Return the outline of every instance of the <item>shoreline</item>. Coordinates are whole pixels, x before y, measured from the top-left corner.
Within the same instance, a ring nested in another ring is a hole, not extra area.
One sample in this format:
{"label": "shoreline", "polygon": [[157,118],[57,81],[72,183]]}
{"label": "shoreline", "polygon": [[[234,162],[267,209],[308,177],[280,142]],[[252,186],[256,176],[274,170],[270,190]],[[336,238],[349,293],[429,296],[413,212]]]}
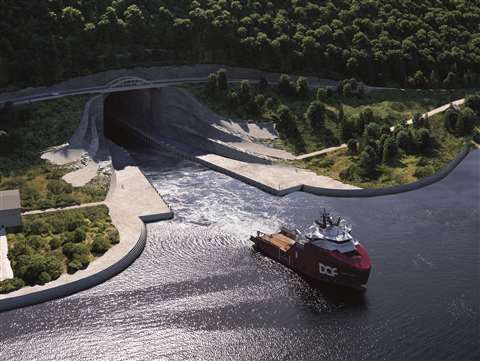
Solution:
{"label": "shoreline", "polygon": [[[28,286],[7,294],[0,295],[0,312],[6,311],[39,303],[67,296],[81,291],[101,283],[121,272],[131,264],[141,253],[145,247],[147,234],[146,223],[167,220],[173,218],[173,213],[156,191],[136,166],[130,166],[116,172],[116,186],[110,190],[109,197],[104,203],[108,208],[111,218],[120,235],[120,243],[108,250],[105,254],[91,262],[88,267],[73,274],[64,273],[58,279],[44,285]],[[131,202],[125,202],[125,196],[136,200],[136,206],[131,207]]]}
{"label": "shoreline", "polygon": [[[87,101],[78,128],[66,148],[57,149],[52,152],[68,152],[66,158],[77,157],[82,152],[90,154],[92,159],[109,159],[113,166],[108,193],[103,203],[108,207],[111,218],[120,235],[120,242],[94,261],[85,270],[77,271],[74,275],[63,274],[56,280],[43,285],[30,286],[0,296],[0,312],[26,306],[69,295],[103,282],[125,269],[141,254],[146,242],[146,230],[145,223],[171,219],[173,213],[157,191],[146,177],[126,150],[106,140],[103,133],[103,118],[104,95],[93,97]],[[165,150],[180,157],[185,158],[251,185],[276,196],[283,196],[296,191],[301,191],[321,196],[338,197],[372,197],[407,192],[430,185],[446,177],[470,152],[468,144],[459,155],[437,173],[413,183],[378,189],[361,189],[329,179],[310,179],[308,175],[302,175],[300,169],[294,168],[291,174],[285,174],[283,169],[277,170],[277,175],[269,173],[279,165],[259,164],[251,164],[249,157],[253,156],[248,152],[229,147],[239,153],[242,160],[235,160],[213,154],[198,156],[187,154],[182,150],[145,134],[141,134],[145,144]],[[132,125],[131,130],[136,131]],[[331,184],[333,188],[326,187]]]}
{"label": "shoreline", "polygon": [[[88,267],[73,274],[64,273],[59,278],[44,285],[27,286],[9,293],[0,295],[0,312],[36,304],[73,294],[102,283],[127,268],[141,253],[145,247],[147,232],[145,223],[167,220],[173,218],[173,212],[141,171],[134,160],[126,150],[114,144],[107,143],[101,134],[93,131],[94,137],[89,139],[74,134],[71,138],[76,141],[59,150],[80,149],[84,152],[91,153],[93,149],[96,154],[100,153],[108,158],[112,165],[112,172],[108,190],[105,200],[101,203],[108,207],[112,223],[119,232],[120,242],[90,263]],[[89,121],[89,116],[82,116],[78,129],[85,135],[87,127],[96,128],[97,124]],[[90,115],[92,100],[86,103],[84,113]],[[90,147],[88,143],[95,143],[96,147]],[[63,157],[60,161],[71,160]]]}

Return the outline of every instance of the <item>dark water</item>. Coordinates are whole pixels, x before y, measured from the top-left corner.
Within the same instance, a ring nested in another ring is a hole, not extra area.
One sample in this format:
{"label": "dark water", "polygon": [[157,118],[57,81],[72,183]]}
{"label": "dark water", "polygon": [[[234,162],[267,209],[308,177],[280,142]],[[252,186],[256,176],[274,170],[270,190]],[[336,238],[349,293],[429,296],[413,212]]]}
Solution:
{"label": "dark water", "polygon": [[[420,190],[393,196],[365,199],[336,199],[298,193],[282,198],[276,198],[230,178],[185,162],[175,163],[151,154],[138,154],[146,172],[176,213],[175,220],[148,225],[148,244],[142,256],[127,270],[110,281],[77,295],[36,306],[0,314],[0,360],[9,360],[476,360],[480,360],[479,333],[479,267],[480,151],[475,151],[444,181]],[[306,227],[323,207],[345,216],[353,225],[354,232],[369,250],[374,267],[366,294],[359,296],[338,293],[331,289],[311,290],[297,275],[252,251],[247,237],[258,229],[271,232],[284,223]]]}

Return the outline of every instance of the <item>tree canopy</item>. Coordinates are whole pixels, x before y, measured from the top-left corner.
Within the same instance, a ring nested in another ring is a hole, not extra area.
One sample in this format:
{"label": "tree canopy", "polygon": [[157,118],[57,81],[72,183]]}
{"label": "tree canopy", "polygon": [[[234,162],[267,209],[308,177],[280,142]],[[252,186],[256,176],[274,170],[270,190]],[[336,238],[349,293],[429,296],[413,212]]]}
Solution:
{"label": "tree canopy", "polygon": [[339,0],[314,1],[302,0],[217,0],[136,0],[105,0],[35,1],[0,1],[0,85],[22,82],[47,83],[86,73],[125,66],[207,62],[258,67],[284,72],[298,71],[326,76],[353,77],[372,83],[381,84],[387,81],[414,87],[456,87],[480,84],[480,7],[476,1],[460,0],[453,1]]}

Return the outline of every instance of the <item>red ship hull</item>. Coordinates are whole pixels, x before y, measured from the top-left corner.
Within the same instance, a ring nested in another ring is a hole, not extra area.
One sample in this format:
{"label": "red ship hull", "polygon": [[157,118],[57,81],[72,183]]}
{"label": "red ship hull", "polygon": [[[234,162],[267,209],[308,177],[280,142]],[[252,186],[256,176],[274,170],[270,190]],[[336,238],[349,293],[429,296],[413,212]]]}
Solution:
{"label": "red ship hull", "polygon": [[322,249],[309,243],[301,244],[286,236],[285,234],[280,233],[272,235],[259,235],[250,239],[254,243],[257,250],[293,270],[305,278],[312,286],[317,287],[327,283],[361,291],[365,291],[371,269],[371,262],[367,252],[363,246],[358,243],[354,252],[344,253]]}

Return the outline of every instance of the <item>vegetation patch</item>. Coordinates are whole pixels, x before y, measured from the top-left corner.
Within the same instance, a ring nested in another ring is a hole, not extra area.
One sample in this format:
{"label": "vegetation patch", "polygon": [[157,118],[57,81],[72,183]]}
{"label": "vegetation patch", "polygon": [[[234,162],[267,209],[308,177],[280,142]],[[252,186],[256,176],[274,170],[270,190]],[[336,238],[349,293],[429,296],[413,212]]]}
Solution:
{"label": "vegetation patch", "polygon": [[102,201],[104,200],[109,189],[110,177],[101,173],[85,185],[80,187],[74,187],[61,178],[73,169],[68,166],[60,166],[51,164],[43,160],[43,164],[33,166],[25,172],[20,171],[14,175],[2,177],[0,181],[0,190],[16,189],[20,190],[22,210],[24,211],[62,207]]}
{"label": "vegetation patch", "polygon": [[104,200],[108,190],[109,178],[100,174],[86,185],[82,187],[73,187],[61,178],[72,169],[68,166],[56,166],[40,158],[41,153],[48,148],[67,142],[78,126],[86,97],[69,97],[51,101],[47,101],[26,106],[14,107],[6,103],[0,111],[0,190],[15,189],[20,189],[23,210],[41,209],[67,206]]}
{"label": "vegetation patch", "polygon": [[[296,164],[343,181],[366,188],[375,188],[409,183],[430,175],[439,170],[455,157],[464,145],[474,138],[478,138],[478,95],[468,95],[465,109],[452,108],[443,115],[425,119],[421,114],[471,93],[460,90],[450,91],[404,90],[374,90],[366,93],[363,84],[354,79],[346,79],[340,82],[337,88],[319,89],[315,91],[310,88],[306,78],[300,77],[293,83],[287,75],[281,75],[277,86],[270,86],[264,78],[253,87],[248,81],[243,81],[237,86],[229,87],[224,69],[215,74],[211,74],[206,86],[188,86],[198,98],[217,112],[237,117],[274,122],[281,139],[263,142],[271,146],[281,147],[297,154],[316,151],[344,143],[348,144],[348,149],[301,161]],[[408,119],[413,119],[413,126],[405,124]]]}
{"label": "vegetation patch", "polygon": [[112,246],[119,242],[119,236],[118,232],[111,222],[107,206],[93,207],[55,212],[44,214],[24,216],[23,221],[24,225],[22,233],[7,234],[9,250],[8,255],[14,274],[14,278],[0,282],[0,293],[7,293],[28,285],[32,286],[38,284],[42,285],[56,279],[66,272],[73,274],[79,270],[87,268],[90,262],[104,253]]}
{"label": "vegetation patch", "polygon": [[[480,113],[472,111],[471,106],[475,107],[475,103],[480,99],[478,96],[467,97],[467,103],[465,107],[460,109],[451,109],[444,113],[434,116],[421,126],[398,126],[392,134],[385,134],[374,140],[379,135],[374,135],[373,139],[369,137],[367,130],[359,140],[353,140],[356,147],[340,150],[300,161],[295,161],[294,164],[347,183],[364,188],[381,188],[410,183],[434,174],[440,170],[456,157],[465,145],[475,140],[480,122]],[[454,126],[448,129],[445,125],[450,122]],[[387,146],[388,138],[392,142]],[[426,146],[421,146],[422,142],[426,142]]]}
{"label": "vegetation patch", "polygon": [[203,63],[240,65],[291,73],[299,72],[331,77],[354,76],[372,84],[393,84],[414,87],[462,87],[479,83],[480,39],[478,28],[480,13],[478,2],[465,0],[445,1],[425,0],[417,1],[380,0],[356,1],[334,0],[317,1],[309,0],[243,1],[187,0],[137,1],[99,0],[93,1],[71,0],[67,2],[46,1],[39,7],[38,2],[26,0],[0,2],[0,13],[4,14],[0,39],[0,86],[24,82],[42,84],[93,72],[116,68],[165,64],[188,64]]}

